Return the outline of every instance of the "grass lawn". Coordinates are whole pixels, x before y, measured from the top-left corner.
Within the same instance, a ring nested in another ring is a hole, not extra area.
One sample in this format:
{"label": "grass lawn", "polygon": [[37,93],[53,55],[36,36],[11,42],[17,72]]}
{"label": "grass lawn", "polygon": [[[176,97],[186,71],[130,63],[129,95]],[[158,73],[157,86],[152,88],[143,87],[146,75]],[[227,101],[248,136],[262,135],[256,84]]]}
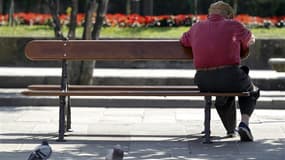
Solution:
{"label": "grass lawn", "polygon": [[[106,27],[108,28],[103,28],[101,33],[101,37],[108,38],[165,38],[178,39],[182,33],[188,30],[188,27],[181,27],[147,28],[116,28]],[[0,36],[3,37],[54,37],[53,27],[48,26],[18,26],[12,27],[4,26],[0,26]],[[251,29],[257,38],[285,38],[285,28],[275,28],[267,29],[261,28],[259,29]],[[82,34],[83,28],[78,26],[76,34],[79,39]],[[68,30],[67,26],[63,28],[64,35],[67,35]]]}

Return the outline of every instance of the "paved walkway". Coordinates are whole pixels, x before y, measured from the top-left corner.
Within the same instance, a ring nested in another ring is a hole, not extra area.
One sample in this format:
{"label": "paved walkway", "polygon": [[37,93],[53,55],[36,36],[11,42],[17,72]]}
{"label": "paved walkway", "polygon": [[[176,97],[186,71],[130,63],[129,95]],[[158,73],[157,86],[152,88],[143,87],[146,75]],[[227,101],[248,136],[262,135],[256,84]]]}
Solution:
{"label": "paved walkway", "polygon": [[[127,99],[125,103],[109,96],[111,101],[100,101],[96,107],[82,107],[74,101],[72,111],[72,125],[73,131],[66,138],[67,142],[56,142],[58,126],[58,100],[46,99],[47,104],[55,106],[41,106],[24,101],[36,101],[36,99],[23,98],[19,93],[19,89],[0,89],[0,160],[25,160],[33,149],[44,139],[48,139],[53,149],[51,160],[103,160],[107,152],[116,144],[120,144],[125,151],[125,160],[230,160],[285,160],[285,120],[284,99],[284,92],[276,91],[262,91],[262,96],[252,117],[250,126],[254,135],[255,141],[251,143],[239,143],[239,137],[231,138],[225,138],[225,131],[214,109],[212,113],[212,127],[213,144],[204,145],[200,133],[203,129],[203,108],[183,108],[186,101],[181,100],[181,105],[171,99],[163,99],[164,103],[151,100]],[[49,80],[60,75],[60,70],[56,68],[47,69],[29,68],[12,68],[0,67],[0,80],[4,83],[4,87],[11,86],[26,86],[41,77],[38,82]],[[161,78],[173,77],[189,81],[189,78],[193,78],[194,70],[183,70],[178,72],[174,70],[143,70],[138,71],[123,69],[118,70],[110,69],[98,69],[95,73],[95,77],[113,77],[117,80],[117,76],[126,77],[134,77],[145,82],[144,77]],[[274,80],[279,79],[284,80],[285,74],[273,71],[253,71],[251,76],[257,80],[267,78]],[[163,104],[173,104],[167,108],[159,108]],[[120,102],[120,108],[111,108]],[[83,102],[89,102],[94,105],[93,101],[87,99]],[[32,106],[12,106],[16,104]],[[145,108],[150,105],[157,108]],[[82,104],[82,99],[77,100]],[[176,106],[181,108],[172,109]],[[193,104],[193,98],[190,103]]]}
{"label": "paved walkway", "polygon": [[215,110],[212,111],[212,133],[214,144],[203,144],[200,132],[203,128],[203,110],[194,108],[190,109],[136,108],[98,108],[76,107],[72,108],[73,116],[72,118],[73,122],[72,127],[74,131],[71,135],[66,137],[67,142],[59,142],[55,141],[58,128],[58,107],[30,107],[22,106],[20,107],[0,107],[0,160],[25,160],[34,147],[40,143],[42,139],[48,139],[53,149],[53,154],[50,160],[103,160],[108,150],[117,144],[121,145],[125,151],[125,159],[130,160],[237,160],[281,160],[285,159],[285,110],[264,110],[258,109],[253,114],[250,126],[254,134],[255,142],[243,143],[239,142],[239,138],[225,138],[225,132],[217,115]]}

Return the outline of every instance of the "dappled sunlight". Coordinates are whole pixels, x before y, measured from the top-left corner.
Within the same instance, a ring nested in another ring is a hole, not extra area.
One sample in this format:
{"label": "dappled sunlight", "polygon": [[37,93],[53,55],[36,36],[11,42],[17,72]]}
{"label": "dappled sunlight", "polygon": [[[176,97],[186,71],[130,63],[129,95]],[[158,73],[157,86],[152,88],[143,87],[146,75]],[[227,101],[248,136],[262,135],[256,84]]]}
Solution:
{"label": "dappled sunlight", "polygon": [[[11,155],[16,152],[19,155],[26,156],[40,143],[42,139],[48,139],[49,143],[53,150],[53,154],[51,159],[71,158],[74,159],[78,158],[99,159],[104,158],[107,153],[114,145],[119,144],[121,145],[125,153],[125,158],[133,160],[160,159],[174,159],[172,160],[178,159],[185,160],[191,158],[199,160],[214,159],[238,159],[237,156],[241,159],[252,159],[269,158],[278,159],[284,156],[285,148],[285,139],[266,139],[256,140],[255,142],[243,143],[236,140],[228,141],[215,141],[211,144],[204,144],[200,134],[194,134],[183,136],[171,136],[162,140],[157,140],[160,136],[152,137],[150,140],[147,135],[141,137],[134,135],[126,135],[126,139],[121,137],[111,136],[104,137],[104,135],[92,135],[86,136],[82,135],[68,136],[66,138],[67,142],[57,142],[55,137],[44,134],[26,134],[16,133],[12,134],[6,133],[8,134],[0,134],[2,146],[1,148],[0,155]],[[136,140],[136,137],[141,140]],[[4,146],[7,149],[3,149]]]}

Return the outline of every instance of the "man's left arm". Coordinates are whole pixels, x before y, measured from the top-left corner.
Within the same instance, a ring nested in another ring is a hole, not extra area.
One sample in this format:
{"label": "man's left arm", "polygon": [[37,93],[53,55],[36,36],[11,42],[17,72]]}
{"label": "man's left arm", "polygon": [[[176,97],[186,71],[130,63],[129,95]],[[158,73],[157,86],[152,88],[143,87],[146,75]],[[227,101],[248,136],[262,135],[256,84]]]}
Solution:
{"label": "man's left arm", "polygon": [[238,22],[237,29],[237,35],[240,42],[240,56],[242,59],[247,57],[249,54],[249,49],[250,45],[254,44],[255,42],[255,38],[253,34],[246,28],[242,24]]}
{"label": "man's left arm", "polygon": [[255,37],[252,33],[251,36],[249,40],[248,40],[246,44],[244,43],[246,42],[242,43],[241,42],[240,53],[240,57],[243,59],[249,56],[249,50],[250,46],[254,44],[255,42]]}
{"label": "man's left arm", "polygon": [[180,39],[180,41],[181,45],[185,48],[183,49],[186,50],[186,51],[190,56],[193,60],[192,46],[191,48],[190,30],[189,31],[184,33]]}

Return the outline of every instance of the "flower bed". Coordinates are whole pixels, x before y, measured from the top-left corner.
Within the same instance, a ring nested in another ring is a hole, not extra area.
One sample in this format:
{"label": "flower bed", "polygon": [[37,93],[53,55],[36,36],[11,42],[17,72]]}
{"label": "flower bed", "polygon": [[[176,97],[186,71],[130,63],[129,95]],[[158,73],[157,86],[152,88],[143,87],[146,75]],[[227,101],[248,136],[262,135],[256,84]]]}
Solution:
{"label": "flower bed", "polygon": [[[150,16],[143,16],[136,14],[127,15],[121,14],[107,14],[105,19],[104,26],[117,27],[166,27],[187,26],[191,26],[192,24],[207,18],[207,15],[194,15],[190,14],[186,15],[172,15]],[[240,14],[235,17],[235,19],[243,23],[249,27],[263,27],[267,28],[274,27],[285,27],[285,16],[275,17],[263,17],[251,16],[244,14]],[[15,13],[14,17],[16,24],[21,25],[50,25],[52,21],[52,18],[50,14],[21,13]],[[69,24],[69,15],[64,14],[59,17],[62,25],[66,25]],[[8,25],[8,15],[0,15],[0,25]],[[77,25],[81,26],[84,22],[84,14],[77,14]]]}

